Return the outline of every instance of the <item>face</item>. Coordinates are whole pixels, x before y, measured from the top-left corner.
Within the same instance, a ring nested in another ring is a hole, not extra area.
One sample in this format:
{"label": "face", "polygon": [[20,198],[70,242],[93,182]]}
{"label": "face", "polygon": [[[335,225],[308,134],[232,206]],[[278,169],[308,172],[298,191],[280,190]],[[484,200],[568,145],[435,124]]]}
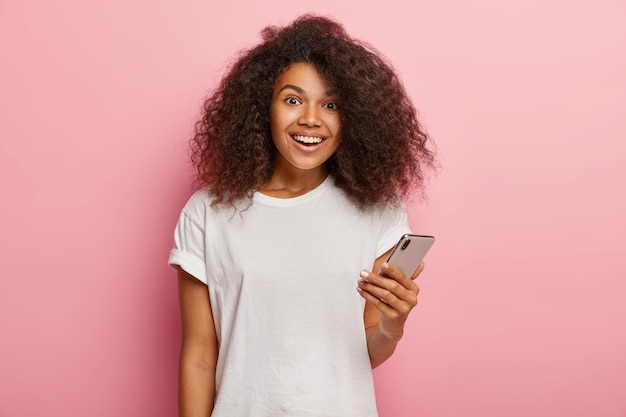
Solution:
{"label": "face", "polygon": [[269,119],[273,141],[278,151],[276,169],[301,170],[324,170],[324,164],[338,148],[341,125],[338,104],[339,99],[329,84],[324,81],[316,69],[311,64],[297,63],[291,65],[276,78],[271,101]]}

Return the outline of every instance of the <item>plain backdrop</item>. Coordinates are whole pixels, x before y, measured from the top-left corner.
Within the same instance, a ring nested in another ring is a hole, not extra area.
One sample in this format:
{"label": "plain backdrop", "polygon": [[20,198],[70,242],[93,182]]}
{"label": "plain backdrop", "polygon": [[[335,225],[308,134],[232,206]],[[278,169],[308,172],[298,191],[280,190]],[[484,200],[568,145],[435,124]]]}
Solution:
{"label": "plain backdrop", "polygon": [[187,143],[202,102],[238,50],[256,43],[262,26],[287,23],[305,11],[336,17],[353,36],[368,41],[393,62],[438,147],[442,170],[430,181],[428,200],[410,202],[410,220],[416,232],[438,236],[420,280],[420,299],[394,357],[375,371],[380,417],[523,416],[626,417],[626,207],[624,187],[626,176],[626,3],[622,0],[517,0],[317,1],[222,2],[191,0],[162,1],[2,0],[0,4],[0,269],[0,417],[63,416],[175,416],[176,372],[180,334],[175,273],[166,266],[174,223],[191,190],[192,171],[187,161]]}

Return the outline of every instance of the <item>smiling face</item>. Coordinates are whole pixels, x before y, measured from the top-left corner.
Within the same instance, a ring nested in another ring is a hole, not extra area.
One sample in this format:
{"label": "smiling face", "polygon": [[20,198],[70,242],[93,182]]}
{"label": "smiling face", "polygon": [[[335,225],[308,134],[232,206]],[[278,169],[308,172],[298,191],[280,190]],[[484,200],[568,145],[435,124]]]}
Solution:
{"label": "smiling face", "polygon": [[332,88],[320,75],[313,65],[302,63],[297,63],[291,65],[276,77],[271,102],[269,119],[273,141],[278,151],[275,169],[275,174],[284,170],[289,175],[320,173],[325,175],[324,163],[331,157],[339,145],[341,125],[340,112],[338,106],[338,96],[333,92]]}

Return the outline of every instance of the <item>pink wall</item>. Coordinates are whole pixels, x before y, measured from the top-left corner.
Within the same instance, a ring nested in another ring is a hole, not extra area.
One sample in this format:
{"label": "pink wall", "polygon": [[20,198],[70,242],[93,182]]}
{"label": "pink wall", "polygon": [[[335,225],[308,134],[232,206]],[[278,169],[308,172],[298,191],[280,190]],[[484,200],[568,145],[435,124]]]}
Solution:
{"label": "pink wall", "polygon": [[156,2],[115,0],[106,2],[5,0],[0,3],[0,214],[2,220],[0,300],[0,417],[60,416],[172,416],[175,411],[176,364],[179,334],[175,276],[165,265],[176,215],[189,193],[190,170],[186,164],[186,141],[201,101],[234,51],[255,41],[259,29],[267,23],[283,23],[308,10],[337,16],[353,34],[371,42],[394,61],[438,144],[444,170],[432,183],[429,203],[412,205],[412,222],[418,231],[438,235],[421,279],[420,305],[410,320],[406,336],[392,359],[375,371],[381,417],[524,416],[588,416],[621,417],[626,416],[626,236],[624,180],[626,176],[626,30],[626,4],[621,0],[551,1],[387,1],[372,5],[357,0],[308,3],[287,1],[212,4],[193,0]]}

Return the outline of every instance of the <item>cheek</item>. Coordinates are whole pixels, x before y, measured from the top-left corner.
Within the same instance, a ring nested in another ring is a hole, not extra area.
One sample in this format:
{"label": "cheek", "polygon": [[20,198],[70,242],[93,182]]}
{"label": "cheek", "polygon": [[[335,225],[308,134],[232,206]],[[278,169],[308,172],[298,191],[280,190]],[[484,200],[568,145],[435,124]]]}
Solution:
{"label": "cheek", "polygon": [[329,122],[335,132],[335,134],[339,136],[341,132],[341,125],[342,127],[341,119],[338,115],[337,117],[335,117],[330,121]]}
{"label": "cheek", "polygon": [[281,123],[281,119],[274,115],[270,115],[269,120],[269,126],[270,130],[271,138],[275,145],[276,145],[278,141],[281,141],[284,135],[285,128],[284,127],[284,123]]}
{"label": "cheek", "polygon": [[270,109],[268,122],[269,122],[271,128],[273,129],[277,128],[278,129],[285,127],[288,122],[289,115],[283,111],[280,111],[275,108],[271,107]]}

